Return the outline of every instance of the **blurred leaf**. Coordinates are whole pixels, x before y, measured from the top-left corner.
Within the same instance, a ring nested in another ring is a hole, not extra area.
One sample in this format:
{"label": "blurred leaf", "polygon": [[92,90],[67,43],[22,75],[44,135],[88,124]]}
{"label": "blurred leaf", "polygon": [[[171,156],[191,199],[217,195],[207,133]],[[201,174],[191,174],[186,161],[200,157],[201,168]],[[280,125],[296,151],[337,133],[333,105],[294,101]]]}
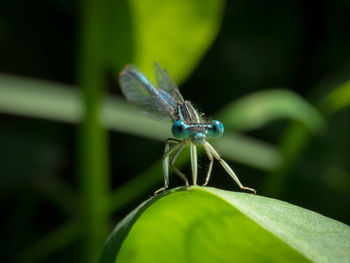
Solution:
{"label": "blurred leaf", "polygon": [[24,262],[28,263],[35,262],[39,262],[45,259],[49,256],[57,251],[57,250],[67,246],[74,240],[78,239],[82,231],[81,222],[77,220],[73,220],[70,222],[64,224],[56,229],[52,232],[30,246],[16,255],[18,262]]}
{"label": "blurred leaf", "polygon": [[153,78],[153,62],[158,61],[162,66],[167,68],[175,80],[180,83],[192,72],[196,65],[214,40],[218,32],[223,14],[224,0],[191,0],[193,1],[181,0],[176,1],[170,0],[130,0],[129,3],[133,27],[134,53],[133,59],[130,61],[138,67],[149,77]]}
{"label": "blurred leaf", "polygon": [[234,160],[244,164],[264,170],[268,171],[278,166],[282,163],[283,159],[282,155],[271,145],[260,140],[255,139],[242,134],[236,133],[226,133],[223,137],[212,143],[215,147],[220,153],[223,156],[231,160]]}
{"label": "blurred leaf", "polygon": [[78,195],[72,187],[67,181],[62,178],[58,176],[53,175],[51,176],[43,176],[35,180],[34,183],[35,188],[55,205],[60,208],[61,211],[67,215],[71,216],[76,214],[78,210],[79,205],[79,201]]}
{"label": "blurred leaf", "polygon": [[297,159],[302,157],[302,153],[307,147],[309,143],[313,137],[309,130],[303,125],[299,122],[293,120],[287,127],[282,135],[280,139],[279,145],[281,152],[283,156],[283,160],[280,164],[275,166],[275,169],[271,169],[271,173],[266,176],[263,183],[261,188],[264,193],[275,197],[280,195],[286,190],[287,184],[287,177],[290,172],[290,169]]}
{"label": "blurred leaf", "polygon": [[[294,121],[289,124],[280,139],[280,145],[279,147],[284,158],[284,162],[268,175],[265,178],[262,188],[264,192],[270,195],[277,196],[284,192],[287,188],[288,180],[287,181],[288,176],[291,176],[290,172],[291,168],[295,162],[303,157],[303,152],[314,139],[310,130],[299,122]],[[320,106],[320,111],[324,112],[327,123],[334,113],[350,105],[350,81],[346,80],[349,78],[349,65],[327,76],[318,83],[315,89],[313,101],[315,101],[315,104]],[[330,168],[330,161],[331,157],[330,155],[326,166]]]}
{"label": "blurred leaf", "polygon": [[350,105],[350,81],[348,81],[338,86],[334,89],[322,100],[321,101],[321,105],[326,108],[327,112],[333,113],[346,107]]}
{"label": "blurred leaf", "polygon": [[76,123],[80,121],[83,113],[82,100],[77,90],[73,86],[46,81],[2,74],[0,74],[0,112],[30,117],[41,118],[58,121],[62,121],[72,123]]}
{"label": "blurred leaf", "polygon": [[241,131],[251,130],[259,128],[268,123],[276,120],[288,118],[301,121],[310,131],[314,132],[319,130],[324,124],[323,118],[317,110],[308,102],[293,92],[286,90],[267,90],[265,91],[257,92],[239,99],[226,107],[220,114],[222,120],[225,124],[225,128],[229,128]]}
{"label": "blurred leaf", "polygon": [[[0,75],[0,112],[30,117],[37,117],[50,120],[67,122],[72,123],[79,123],[83,115],[82,102],[74,86],[11,76],[7,75]],[[164,120],[154,120],[146,117],[141,114],[131,105],[121,98],[109,96],[104,99],[101,107],[100,116],[102,122],[105,127],[115,131],[123,132],[157,140],[163,141],[167,138],[172,136],[170,132],[170,121]],[[222,153],[223,157],[238,161],[244,164],[266,170],[272,169],[282,161],[281,155],[273,146],[255,139],[235,133],[227,133],[219,140],[213,142],[213,144],[218,146],[218,150]],[[231,127],[226,127],[227,131]],[[252,157],[254,153],[255,158]]]}
{"label": "blurred leaf", "polygon": [[100,263],[118,262],[164,262],[165,257],[170,262],[308,262],[349,262],[350,256],[348,252],[350,248],[350,228],[341,223],[313,212],[281,201],[244,193],[231,192],[212,188],[192,187],[190,192],[182,189],[169,191],[164,195],[154,197],[144,202],[119,223],[108,239],[103,253],[100,259]]}

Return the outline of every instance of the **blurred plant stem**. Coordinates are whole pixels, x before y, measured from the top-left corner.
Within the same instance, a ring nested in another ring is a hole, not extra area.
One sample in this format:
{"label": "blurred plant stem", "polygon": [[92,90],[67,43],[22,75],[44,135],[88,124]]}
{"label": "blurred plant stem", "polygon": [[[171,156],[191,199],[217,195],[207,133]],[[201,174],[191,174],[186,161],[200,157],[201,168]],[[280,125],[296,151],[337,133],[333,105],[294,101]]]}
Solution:
{"label": "blurred plant stem", "polygon": [[78,134],[79,140],[78,151],[81,193],[82,195],[82,238],[83,245],[82,250],[82,262],[97,262],[103,247],[104,242],[107,235],[109,215],[108,210],[108,160],[107,133],[101,123],[99,118],[101,101],[105,86],[104,75],[104,62],[105,28],[106,24],[104,11],[108,0],[94,1],[96,0],[87,0],[82,2],[80,49],[80,55],[78,68],[79,80],[79,84],[82,93],[84,113]]}

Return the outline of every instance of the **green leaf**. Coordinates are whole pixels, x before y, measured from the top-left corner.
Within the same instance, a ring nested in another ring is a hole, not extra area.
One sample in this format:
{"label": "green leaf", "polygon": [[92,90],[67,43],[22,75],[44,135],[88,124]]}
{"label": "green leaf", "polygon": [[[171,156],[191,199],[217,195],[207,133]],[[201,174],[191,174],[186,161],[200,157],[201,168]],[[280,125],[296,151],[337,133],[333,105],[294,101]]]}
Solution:
{"label": "green leaf", "polygon": [[164,0],[160,1],[156,0],[130,0],[129,3],[131,18],[133,37],[133,57],[131,62],[141,69],[146,75],[152,79],[154,75],[153,64],[156,60],[164,67],[166,67],[178,84],[182,82],[193,70],[201,58],[212,43],[217,35],[223,14],[224,0],[194,0],[190,1],[184,0]]}
{"label": "green leaf", "polygon": [[338,86],[333,90],[322,100],[321,99],[321,104],[325,109],[328,113],[333,113],[344,108],[349,106],[350,104],[350,81],[348,81]]}
{"label": "green leaf", "polygon": [[222,120],[225,124],[225,128],[231,128],[241,131],[245,131],[259,128],[268,123],[280,119],[284,119],[286,118],[301,121],[310,131],[315,132],[321,129],[324,125],[324,120],[320,113],[308,102],[293,92],[286,90],[267,90],[265,91],[257,92],[239,99],[229,105],[221,112]]}
{"label": "green leaf", "polygon": [[121,222],[117,226],[108,239],[103,253],[100,259],[100,263],[121,262],[164,262],[165,258],[167,262],[311,262],[350,262],[350,228],[346,225],[313,212],[281,201],[245,193],[225,191],[213,188],[192,187],[190,191],[179,189],[168,192],[164,195],[151,198],[142,204],[132,212]]}

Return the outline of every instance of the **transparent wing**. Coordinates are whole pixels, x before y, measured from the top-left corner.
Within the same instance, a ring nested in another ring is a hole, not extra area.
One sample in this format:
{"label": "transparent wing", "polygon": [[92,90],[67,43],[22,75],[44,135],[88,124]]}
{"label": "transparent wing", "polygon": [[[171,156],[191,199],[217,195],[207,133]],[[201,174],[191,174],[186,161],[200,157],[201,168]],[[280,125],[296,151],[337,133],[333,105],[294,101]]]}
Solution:
{"label": "transparent wing", "polygon": [[139,70],[135,66],[128,64],[124,69],[119,76],[119,82],[123,93],[127,100],[138,107],[139,110],[154,118],[158,119],[166,117],[175,118],[174,115],[176,111],[177,105],[176,99],[172,96],[166,91],[158,88]]}
{"label": "transparent wing", "polygon": [[166,69],[162,68],[156,61],[154,65],[155,70],[155,74],[158,86],[160,89],[164,90],[170,94],[176,100],[181,103],[184,103],[184,100],[176,84],[169,74]]}

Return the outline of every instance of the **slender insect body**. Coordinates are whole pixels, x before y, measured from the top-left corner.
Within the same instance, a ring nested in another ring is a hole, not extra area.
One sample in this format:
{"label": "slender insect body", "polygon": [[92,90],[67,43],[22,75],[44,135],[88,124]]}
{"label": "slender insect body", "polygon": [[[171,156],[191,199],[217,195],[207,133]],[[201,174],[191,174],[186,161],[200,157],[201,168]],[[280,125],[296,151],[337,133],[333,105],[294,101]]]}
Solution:
{"label": "slender insect body", "polygon": [[176,139],[169,138],[166,142],[163,162],[164,186],[155,192],[155,194],[166,190],[169,186],[169,165],[175,172],[180,177],[184,180],[187,188],[189,188],[189,182],[185,175],[175,167],[174,163],[181,152],[186,146],[190,145],[191,162],[193,185],[197,185],[197,175],[198,171],[197,156],[197,145],[203,146],[210,162],[204,186],[209,182],[214,159],[217,159],[222,166],[241,189],[251,191],[255,193],[254,189],[243,186],[229,165],[225,162],[211,145],[207,141],[207,139],[217,139],[223,134],[224,128],[223,124],[217,120],[209,122],[206,120],[203,114],[198,112],[189,101],[185,101],[179,91],[175,83],[165,69],[161,68],[159,64],[155,62],[155,71],[158,87],[153,84],[142,72],[132,65],[127,65],[121,73],[119,78],[122,91],[127,99],[138,107],[142,111],[156,118],[168,117],[173,121],[172,132]]}

